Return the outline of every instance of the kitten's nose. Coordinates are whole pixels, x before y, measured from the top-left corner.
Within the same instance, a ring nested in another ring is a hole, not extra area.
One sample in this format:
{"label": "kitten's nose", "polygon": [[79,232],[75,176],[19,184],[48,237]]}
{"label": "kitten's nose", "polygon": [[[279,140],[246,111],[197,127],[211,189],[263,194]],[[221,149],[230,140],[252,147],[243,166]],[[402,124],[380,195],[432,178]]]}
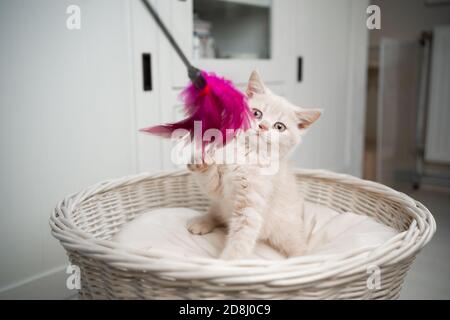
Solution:
{"label": "kitten's nose", "polygon": [[269,127],[267,123],[265,122],[260,122],[259,125],[258,125],[261,130],[266,131],[270,128]]}

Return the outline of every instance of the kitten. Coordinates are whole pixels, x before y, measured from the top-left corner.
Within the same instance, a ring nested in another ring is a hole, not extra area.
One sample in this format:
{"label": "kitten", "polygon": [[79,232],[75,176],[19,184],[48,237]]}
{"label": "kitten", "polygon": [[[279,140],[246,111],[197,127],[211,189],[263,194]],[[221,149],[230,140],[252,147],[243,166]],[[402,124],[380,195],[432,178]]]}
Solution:
{"label": "kitten", "polygon": [[[262,166],[255,164],[219,164],[210,159],[200,164],[189,164],[188,169],[193,171],[198,183],[213,201],[208,213],[190,220],[187,227],[190,232],[199,235],[209,233],[217,226],[224,225],[228,227],[227,240],[220,259],[239,259],[249,257],[258,240],[266,241],[273,247],[287,256],[298,256],[304,254],[306,247],[306,241],[303,229],[303,200],[296,185],[295,177],[288,164],[288,156],[300,142],[301,136],[311,124],[315,122],[321,114],[320,110],[304,109],[294,106],[285,99],[274,94],[266,88],[258,73],[254,71],[251,75],[246,92],[249,104],[253,111],[255,120],[251,130],[241,134],[256,135],[259,143],[270,145],[277,143],[279,156],[278,169],[274,174],[262,174]],[[258,152],[258,148],[253,147],[249,152]]]}

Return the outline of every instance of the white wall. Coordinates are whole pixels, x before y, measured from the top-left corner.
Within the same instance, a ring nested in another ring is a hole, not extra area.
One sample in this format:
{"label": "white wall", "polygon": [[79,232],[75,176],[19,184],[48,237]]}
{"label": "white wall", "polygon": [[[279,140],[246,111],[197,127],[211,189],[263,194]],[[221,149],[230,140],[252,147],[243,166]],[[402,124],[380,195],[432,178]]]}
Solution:
{"label": "white wall", "polygon": [[[48,218],[55,205],[66,195],[98,181],[133,173],[135,169],[135,130],[132,110],[133,106],[130,67],[128,2],[120,0],[44,0],[36,1],[14,0],[1,0],[0,5],[0,150],[0,297],[11,297],[9,289],[56,270],[67,262],[62,248],[50,233]],[[77,3],[82,9],[82,30],[70,31],[66,28],[66,7]],[[59,280],[54,288],[45,287],[51,292],[57,292],[65,283]],[[41,297],[52,297],[40,288],[36,293]],[[27,291],[20,297],[29,297],[34,291]]]}

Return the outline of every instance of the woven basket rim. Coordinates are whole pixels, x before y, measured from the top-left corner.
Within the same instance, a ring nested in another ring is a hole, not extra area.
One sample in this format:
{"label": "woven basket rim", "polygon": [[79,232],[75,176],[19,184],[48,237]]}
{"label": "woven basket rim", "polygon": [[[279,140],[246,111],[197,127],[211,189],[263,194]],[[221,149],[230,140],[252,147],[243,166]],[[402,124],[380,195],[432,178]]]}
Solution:
{"label": "woven basket rim", "polygon": [[368,265],[389,265],[412,257],[426,245],[436,231],[435,220],[427,208],[419,202],[404,194],[381,184],[347,175],[324,170],[306,169],[296,169],[294,174],[310,178],[323,180],[353,187],[382,196],[400,204],[412,216],[412,222],[407,230],[398,234],[380,246],[364,248],[334,255],[309,255],[281,260],[251,260],[227,261],[211,258],[186,257],[155,249],[143,250],[131,248],[110,240],[103,240],[96,238],[91,234],[78,228],[71,219],[71,213],[92,196],[103,193],[116,188],[141,182],[148,179],[182,176],[190,174],[187,170],[170,171],[158,173],[143,173],[100,182],[66,197],[57,205],[50,218],[50,225],[53,236],[59,240],[65,249],[74,250],[88,257],[100,260],[113,267],[141,272],[157,272],[170,279],[220,279],[221,283],[242,282],[243,275],[246,282],[258,282],[270,280],[272,285],[283,285],[283,280],[291,283],[294,278],[299,282],[315,280],[348,273],[352,274],[366,270]]}

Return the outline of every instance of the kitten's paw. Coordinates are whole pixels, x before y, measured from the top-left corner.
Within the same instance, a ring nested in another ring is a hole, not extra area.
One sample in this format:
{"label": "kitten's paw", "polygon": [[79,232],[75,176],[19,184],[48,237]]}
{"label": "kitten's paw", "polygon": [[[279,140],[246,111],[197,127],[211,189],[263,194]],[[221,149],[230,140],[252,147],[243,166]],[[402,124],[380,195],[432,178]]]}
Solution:
{"label": "kitten's paw", "polygon": [[197,235],[201,235],[209,233],[214,229],[216,225],[215,225],[214,221],[211,220],[211,218],[204,216],[201,216],[190,219],[187,224],[187,228],[190,233]]}
{"label": "kitten's paw", "polygon": [[234,260],[241,259],[243,258],[242,254],[241,254],[236,250],[225,248],[221,254],[219,258],[219,259],[224,260]]}
{"label": "kitten's paw", "polygon": [[302,256],[306,254],[307,250],[306,246],[300,246],[290,249],[287,255],[289,257],[297,257]]}
{"label": "kitten's paw", "polygon": [[209,167],[209,165],[204,163],[200,163],[202,164],[189,164],[187,165],[187,169],[193,172],[197,172],[201,173],[207,171]]}
{"label": "kitten's paw", "polygon": [[211,166],[215,163],[213,157],[207,153],[205,153],[203,158],[202,159],[198,158],[196,158],[196,160],[193,158],[191,163],[187,165],[188,170],[192,171],[193,172],[204,172],[208,170],[210,166]]}

